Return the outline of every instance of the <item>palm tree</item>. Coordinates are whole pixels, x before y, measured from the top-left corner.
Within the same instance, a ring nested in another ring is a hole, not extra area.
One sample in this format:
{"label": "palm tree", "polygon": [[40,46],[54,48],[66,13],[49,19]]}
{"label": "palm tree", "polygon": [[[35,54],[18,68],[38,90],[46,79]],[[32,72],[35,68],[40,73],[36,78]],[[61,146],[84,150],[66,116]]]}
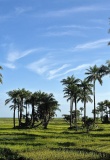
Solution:
{"label": "palm tree", "polygon": [[[35,111],[35,107],[38,107],[38,105],[40,102],[42,96],[40,95],[42,95],[41,91],[36,92],[32,93],[31,94],[29,99],[29,103],[32,107],[31,120],[31,124],[33,128],[37,114],[37,111]],[[37,109],[36,108],[36,110],[37,110]]]}
{"label": "palm tree", "polygon": [[97,110],[101,113],[100,118],[101,116],[101,122],[103,119],[103,113],[105,110],[105,105],[103,101],[99,102],[97,104]]}
{"label": "palm tree", "polygon": [[51,118],[55,115],[55,111],[60,109],[58,107],[59,105],[57,101],[56,101],[52,93],[48,94],[43,92],[42,95],[42,97],[38,106],[38,112],[40,116],[40,119],[44,122],[42,123],[45,130],[46,128],[47,130],[47,126]]}
{"label": "palm tree", "polygon": [[78,84],[80,81],[80,79],[76,79],[73,75],[71,77],[67,77],[67,79],[63,79],[61,82],[64,86],[65,84],[65,88],[63,89],[64,93],[64,97],[66,97],[68,102],[69,99],[70,101],[70,128],[72,128],[72,117],[73,105],[73,101],[75,104],[75,124],[77,128],[77,112],[76,114],[77,110],[77,101],[78,95],[80,92],[78,85]]}
{"label": "palm tree", "polygon": [[[105,111],[108,116],[108,112],[109,114],[109,118],[110,116],[110,111],[109,113],[110,109],[110,101],[108,100],[104,100],[104,105],[106,109],[106,111]],[[109,111],[107,109],[108,107]]]}
{"label": "palm tree", "polygon": [[84,103],[84,122],[86,119],[86,104],[87,102],[91,102],[92,104],[93,100],[92,100],[90,95],[92,95],[92,89],[93,85],[89,83],[85,78],[83,81],[82,80],[80,86],[82,90],[81,91],[80,95],[79,100],[82,100],[80,101]]}
{"label": "palm tree", "polygon": [[99,73],[102,77],[107,75],[110,74],[110,60],[107,60],[106,63],[108,65],[101,65],[101,67],[99,69]]}
{"label": "palm tree", "polygon": [[18,93],[20,102],[19,108],[20,106],[19,110],[20,114],[19,119],[19,127],[21,125],[22,113],[25,107],[24,104],[25,100],[27,96],[27,92],[29,91],[26,91],[23,87],[22,89],[18,89]]}
{"label": "palm tree", "polygon": [[[0,74],[0,83],[2,83],[2,74]],[[0,65],[0,69],[2,70],[3,69]]]}
{"label": "palm tree", "polygon": [[26,113],[26,123],[27,125],[28,115],[28,109],[30,102],[30,98],[32,94],[33,93],[27,90],[25,95],[25,99],[24,103],[26,106],[25,105]]}
{"label": "palm tree", "polygon": [[13,115],[13,119],[14,129],[15,127],[15,111],[17,107],[18,103],[18,94],[17,90],[15,90],[11,91],[7,92],[7,93],[10,98],[6,99],[5,101],[5,105],[9,104],[11,101],[13,104],[14,105],[10,105],[10,108],[14,110]]}
{"label": "palm tree", "polygon": [[86,81],[93,82],[93,89],[94,103],[94,111],[93,109],[94,113],[94,121],[95,123],[96,115],[95,110],[96,106],[95,101],[95,83],[97,79],[98,81],[102,86],[102,81],[101,76],[99,72],[99,68],[95,65],[94,66],[89,68],[88,70],[87,68],[87,72],[85,74],[89,76],[85,79],[88,80]]}

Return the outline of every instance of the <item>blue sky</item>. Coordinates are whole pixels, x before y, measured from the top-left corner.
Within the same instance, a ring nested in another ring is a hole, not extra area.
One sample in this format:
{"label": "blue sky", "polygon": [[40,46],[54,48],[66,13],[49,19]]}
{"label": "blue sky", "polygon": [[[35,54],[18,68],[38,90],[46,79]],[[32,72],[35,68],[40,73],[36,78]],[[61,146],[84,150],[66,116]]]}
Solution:
{"label": "blue sky", "polygon": [[[3,83],[0,87],[0,99],[1,103],[0,108],[0,117],[11,117],[13,113],[9,108],[10,107],[4,105],[4,101],[8,98],[6,92],[11,90],[20,88],[24,88],[33,92],[40,90],[49,93],[53,93],[55,97],[58,101],[60,105],[61,112],[57,112],[58,117],[64,114],[69,114],[69,102],[67,103],[66,99],[63,98],[63,87],[60,81],[68,76],[74,75],[77,78],[84,79],[86,69],[95,64],[98,66],[105,64],[106,60],[110,59],[110,47],[106,45],[110,39],[110,34],[108,34],[109,25],[110,9],[110,1],[108,0],[105,1],[101,0],[67,0],[31,0],[25,1],[21,0],[17,1],[13,0],[0,0],[0,65],[4,68],[1,72],[3,75]],[[103,78],[103,86],[101,86],[96,82],[96,102],[107,99],[110,99],[110,77],[108,76]],[[87,103],[87,114],[91,117],[91,111],[93,108],[93,104]],[[83,106],[83,104],[79,103],[78,108]]]}

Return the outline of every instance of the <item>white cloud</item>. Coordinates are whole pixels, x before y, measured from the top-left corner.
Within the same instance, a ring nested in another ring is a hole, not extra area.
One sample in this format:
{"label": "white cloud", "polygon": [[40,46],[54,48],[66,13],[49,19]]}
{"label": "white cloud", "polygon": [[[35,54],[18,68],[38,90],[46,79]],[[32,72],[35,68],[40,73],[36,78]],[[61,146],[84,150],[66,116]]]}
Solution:
{"label": "white cloud", "polygon": [[19,15],[26,12],[31,11],[33,9],[30,7],[24,7],[26,8],[21,7],[17,7],[15,8],[15,12],[18,16]]}
{"label": "white cloud", "polygon": [[69,64],[65,64],[59,68],[52,70],[49,71],[50,76],[51,76],[66,68],[70,66]]}
{"label": "white cloud", "polygon": [[38,74],[42,75],[43,74],[47,71],[48,71],[49,67],[48,60],[47,58],[43,58],[38,61],[32,63],[27,66],[27,68],[37,73]]}
{"label": "white cloud", "polygon": [[15,69],[16,67],[14,64],[10,63],[3,63],[4,66],[11,69]]}
{"label": "white cloud", "polygon": [[31,50],[27,50],[23,52],[15,51],[9,52],[7,59],[7,60],[11,62],[15,62],[15,61],[28,55],[33,53],[34,52],[40,50],[38,49],[29,49]]}
{"label": "white cloud", "polygon": [[12,17],[9,13],[8,15],[0,15],[0,22],[2,22],[6,20],[11,18]]}
{"label": "white cloud", "polygon": [[67,9],[55,11],[51,11],[41,15],[39,16],[44,17],[61,17],[69,14],[76,13],[84,12],[97,11],[101,11],[110,10],[109,6],[106,7],[105,5],[105,7],[100,5],[96,5],[98,6],[87,6],[75,7]]}
{"label": "white cloud", "polygon": [[81,31],[73,31],[69,30],[67,31],[60,31],[48,32],[43,35],[44,36],[49,36],[47,37],[52,36],[85,36],[85,34],[80,32]]}
{"label": "white cloud", "polygon": [[28,65],[27,68],[32,71],[40,75],[42,75],[46,76],[47,79],[51,79],[57,76],[55,75],[59,72],[60,72],[66,68],[70,66],[70,64],[65,64],[58,68],[59,63],[56,64],[52,58],[53,57],[48,56],[44,58],[43,58]]}
{"label": "white cloud", "polygon": [[62,72],[62,73],[50,75],[48,78],[49,80],[63,76],[68,74],[69,73],[77,71],[79,71],[83,70],[91,65],[92,64],[83,64],[74,68],[72,68]]}
{"label": "white cloud", "polygon": [[55,29],[60,29],[58,28],[65,29],[82,29],[86,30],[89,29],[87,30],[92,29],[103,29],[103,27],[97,26],[93,27],[95,26],[91,27],[91,26],[77,25],[73,24],[74,25],[69,25],[55,26],[51,26],[47,28],[48,30]]}
{"label": "white cloud", "polygon": [[110,39],[101,39],[96,41],[95,41],[83,44],[79,45],[78,45],[72,50],[77,51],[79,51],[83,49],[83,50],[90,49],[100,48],[104,46],[107,46],[107,44],[110,40]]}

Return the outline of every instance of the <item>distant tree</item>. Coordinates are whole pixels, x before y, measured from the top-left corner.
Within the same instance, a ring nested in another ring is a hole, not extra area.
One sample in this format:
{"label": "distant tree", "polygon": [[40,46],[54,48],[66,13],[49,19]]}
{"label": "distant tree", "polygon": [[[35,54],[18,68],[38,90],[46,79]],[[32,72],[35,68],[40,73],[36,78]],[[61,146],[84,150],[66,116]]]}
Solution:
{"label": "distant tree", "polygon": [[85,74],[89,76],[86,78],[88,80],[86,81],[93,82],[93,89],[94,103],[94,111],[93,109],[94,113],[94,124],[95,122],[96,117],[96,113],[95,109],[96,111],[95,97],[95,83],[97,79],[98,81],[102,86],[102,78],[101,80],[102,77],[99,72],[99,68],[95,65],[94,66],[89,68],[88,70],[87,68],[87,72]]}

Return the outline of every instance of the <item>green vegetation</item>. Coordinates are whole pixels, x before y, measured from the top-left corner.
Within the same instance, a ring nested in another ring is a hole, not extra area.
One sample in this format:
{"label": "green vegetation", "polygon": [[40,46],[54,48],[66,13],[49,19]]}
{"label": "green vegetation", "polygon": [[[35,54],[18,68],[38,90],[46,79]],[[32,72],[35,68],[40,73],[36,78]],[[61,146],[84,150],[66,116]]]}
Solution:
{"label": "green vegetation", "polygon": [[[76,79],[73,75],[62,80],[61,82],[64,86],[64,95],[67,99],[67,101],[70,100],[70,115],[63,115],[65,119],[52,119],[55,115],[56,110],[59,110],[59,104],[55,99],[52,93],[49,94],[44,92],[38,91],[33,93],[27,90],[23,89],[19,89],[7,92],[9,98],[5,100],[5,104],[13,103],[9,106],[13,111],[13,119],[0,119],[0,160],[36,160],[74,160],[109,160],[110,158],[110,100],[105,100],[102,102],[98,102],[97,106],[96,108],[95,91],[95,83],[97,79],[102,86],[102,80],[103,76],[110,74],[110,61],[107,61],[107,65],[103,65],[100,67],[94,66],[89,68],[86,73],[88,76],[84,80]],[[86,116],[86,103],[94,101],[94,108],[92,112],[94,117],[93,119]],[[80,100],[83,104],[84,108],[80,106],[81,113],[77,108],[77,104]],[[0,75],[0,84],[2,81],[2,75]],[[28,111],[28,107],[31,107],[31,113]],[[82,111],[84,111],[84,117],[82,117]],[[16,118],[16,111],[18,112],[17,117],[19,118]],[[73,102],[75,107],[73,110]],[[91,99],[93,94],[93,100]],[[100,119],[99,115],[100,113]]]}
{"label": "green vegetation", "polygon": [[[99,123],[97,128],[96,128],[88,133],[84,130],[80,128],[78,131],[68,129],[68,124],[62,119],[53,119],[49,124],[48,129],[44,130],[41,126],[36,129],[37,128],[29,129],[12,129],[12,119],[2,119],[1,117],[0,122],[0,159],[3,160],[17,160],[21,158],[25,160],[25,159],[36,160],[68,160],[66,159],[73,160],[87,160],[100,160],[104,159],[105,160],[109,160],[110,158],[110,125],[108,124],[103,124]],[[81,123],[79,123],[78,126],[81,126]],[[16,120],[16,125],[18,122],[16,118]]]}

